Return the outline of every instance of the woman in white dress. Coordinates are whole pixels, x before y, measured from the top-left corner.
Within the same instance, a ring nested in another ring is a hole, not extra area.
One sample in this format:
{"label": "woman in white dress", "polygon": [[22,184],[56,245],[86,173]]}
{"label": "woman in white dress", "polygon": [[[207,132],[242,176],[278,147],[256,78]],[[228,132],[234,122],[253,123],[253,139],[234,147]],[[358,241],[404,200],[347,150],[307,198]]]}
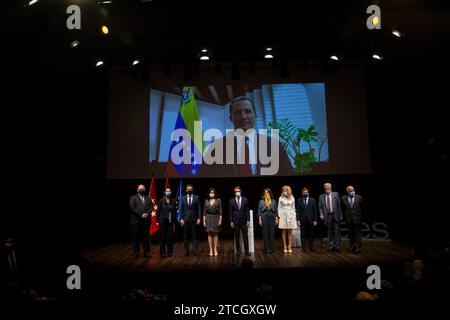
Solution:
{"label": "woman in white dress", "polygon": [[282,237],[284,249],[285,253],[292,253],[292,230],[297,228],[295,202],[290,186],[286,185],[282,187],[282,193],[279,199],[278,203],[278,207],[279,227],[282,231]]}

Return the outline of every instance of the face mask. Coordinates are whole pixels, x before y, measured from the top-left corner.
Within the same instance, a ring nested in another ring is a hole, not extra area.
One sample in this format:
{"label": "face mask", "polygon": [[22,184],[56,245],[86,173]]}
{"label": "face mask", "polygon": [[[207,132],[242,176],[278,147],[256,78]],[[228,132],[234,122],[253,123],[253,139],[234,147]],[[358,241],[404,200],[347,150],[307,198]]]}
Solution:
{"label": "face mask", "polygon": [[349,192],[349,196],[352,197],[356,196],[355,195],[355,193],[356,192],[353,191]]}
{"label": "face mask", "polygon": [[326,194],[330,194],[331,193],[331,189],[326,189],[325,192]]}
{"label": "face mask", "polygon": [[306,198],[310,195],[308,193],[304,193],[303,196],[305,198]]}
{"label": "face mask", "polygon": [[284,192],[282,193],[284,197],[287,197],[287,192]]}
{"label": "face mask", "polygon": [[144,190],[138,190],[138,193],[141,195],[145,195],[146,191]]}
{"label": "face mask", "polygon": [[236,197],[240,197],[241,193],[239,192],[237,192],[235,193]]}
{"label": "face mask", "polygon": [[164,193],[166,194],[165,195],[168,197],[172,196],[171,195],[171,192],[169,191]]}
{"label": "face mask", "polygon": [[194,192],[192,190],[188,190],[187,193],[188,194],[190,195]]}
{"label": "face mask", "polygon": [[214,198],[215,194],[213,193],[211,193],[209,194],[210,198]]}

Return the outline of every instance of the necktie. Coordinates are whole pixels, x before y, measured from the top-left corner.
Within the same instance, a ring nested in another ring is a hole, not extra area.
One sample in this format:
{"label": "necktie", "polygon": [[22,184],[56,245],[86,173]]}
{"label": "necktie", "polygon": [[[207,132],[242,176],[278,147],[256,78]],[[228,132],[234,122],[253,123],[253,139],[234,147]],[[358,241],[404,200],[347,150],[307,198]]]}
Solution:
{"label": "necktie", "polygon": [[305,198],[304,201],[304,205],[306,208],[307,204],[307,198]]}
{"label": "necktie", "polygon": [[240,211],[241,205],[240,196],[239,198],[238,196],[238,207]]}
{"label": "necktie", "polygon": [[191,196],[192,198],[191,194],[188,199],[188,205],[191,206],[192,200]]}
{"label": "necktie", "polygon": [[141,196],[141,201],[144,206],[145,204],[145,200],[143,196]]}
{"label": "necktie", "polygon": [[353,208],[354,202],[354,198],[352,198],[354,197],[350,198],[350,204],[351,208]]}
{"label": "necktie", "polygon": [[331,211],[331,206],[330,195],[328,195],[326,196],[326,200],[327,210],[329,214]]}

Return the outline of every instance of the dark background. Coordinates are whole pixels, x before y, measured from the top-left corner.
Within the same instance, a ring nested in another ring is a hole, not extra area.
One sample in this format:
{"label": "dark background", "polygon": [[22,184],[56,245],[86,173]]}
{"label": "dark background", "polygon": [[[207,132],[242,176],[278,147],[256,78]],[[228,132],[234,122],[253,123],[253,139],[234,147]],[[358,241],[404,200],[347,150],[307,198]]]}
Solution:
{"label": "dark background", "polygon": [[[282,184],[290,184],[295,191],[305,184],[311,186],[314,197],[319,195],[323,182],[330,181],[341,194],[347,184],[353,184],[366,199],[368,220],[387,221],[392,239],[414,244],[441,246],[448,238],[449,213],[447,204],[448,142],[447,123],[449,57],[449,4],[436,1],[382,2],[382,31],[371,32],[365,28],[365,5],[350,1],[343,7],[328,7],[322,1],[300,1],[297,7],[281,2],[260,5],[261,14],[247,20],[255,5],[231,7],[229,3],[213,4],[177,4],[155,0],[152,9],[141,8],[139,3],[122,1],[112,8],[107,22],[113,24],[115,18],[123,22],[112,27],[111,38],[104,40],[97,30],[104,18],[93,4],[82,9],[82,32],[65,29],[65,3],[54,4],[41,0],[38,6],[27,8],[18,1],[1,4],[2,63],[1,146],[2,177],[1,236],[13,236],[30,264],[25,267],[37,274],[41,271],[63,273],[61,267],[78,260],[78,248],[129,240],[128,225],[128,197],[135,192],[137,183],[149,184],[149,180],[106,180],[106,152],[108,93],[108,67],[98,69],[92,66],[99,55],[106,56],[110,65],[126,65],[137,49],[145,62],[131,73],[146,81],[146,65],[184,64],[195,71],[197,49],[205,43],[214,49],[216,62],[246,65],[255,60],[263,60],[261,52],[269,39],[280,52],[274,67],[278,73],[291,61],[303,60],[307,68],[309,59],[322,59],[321,72],[333,72],[334,68],[345,68],[345,60],[336,66],[327,60],[331,47],[337,47],[344,57],[361,60],[365,67],[370,149],[373,173],[368,175],[320,176],[269,179],[262,183],[255,179],[215,179],[215,185],[222,199],[229,199],[237,182],[255,207],[264,184],[278,191]],[[113,34],[129,22],[133,41],[125,43]],[[404,38],[394,39],[389,30],[397,24],[395,17],[403,23],[398,27],[405,31]],[[384,59],[378,63],[369,59],[374,45],[382,48]],[[196,179],[194,189],[204,197],[210,182]],[[182,38],[176,48],[166,46],[165,39],[177,34]],[[236,37],[241,45],[232,50],[225,45],[228,37]],[[81,40],[81,46],[74,51],[68,47],[73,37]],[[309,40],[307,48],[301,48],[298,38]],[[164,181],[156,180],[160,197]],[[141,16],[151,17],[138,27]],[[208,20],[195,19],[196,16],[209,16]],[[248,26],[252,26],[247,33],[241,33]],[[249,34],[258,32],[258,36],[250,38]],[[223,18],[213,24],[217,15]]]}

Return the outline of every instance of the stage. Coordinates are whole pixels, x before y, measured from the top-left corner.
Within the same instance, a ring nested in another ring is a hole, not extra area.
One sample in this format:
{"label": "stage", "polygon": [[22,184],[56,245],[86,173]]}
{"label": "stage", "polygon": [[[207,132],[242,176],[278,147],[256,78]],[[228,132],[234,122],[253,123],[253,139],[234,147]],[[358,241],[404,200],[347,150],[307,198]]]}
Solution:
{"label": "stage", "polygon": [[237,256],[233,253],[233,240],[224,240],[219,242],[219,256],[210,257],[207,241],[199,241],[199,255],[183,257],[184,250],[182,242],[174,243],[174,256],[161,258],[159,254],[159,245],[152,243],[151,252],[151,258],[146,258],[142,255],[136,259],[132,259],[131,243],[120,243],[83,250],[80,256],[96,271],[168,272],[234,269],[240,268],[242,260],[246,257],[252,259],[254,269],[281,269],[285,268],[296,269],[341,269],[362,268],[374,264],[381,265],[398,263],[410,257],[411,252],[410,248],[404,245],[385,240],[363,240],[362,254],[349,253],[347,240],[342,240],[342,249],[341,253],[328,252],[327,240],[323,240],[323,251],[320,250],[320,240],[316,241],[315,252],[302,252],[300,248],[293,248],[293,252],[289,254],[284,254],[280,242],[277,251],[269,255],[265,254],[262,245],[262,241],[255,241],[256,252],[248,256],[243,255]]}

